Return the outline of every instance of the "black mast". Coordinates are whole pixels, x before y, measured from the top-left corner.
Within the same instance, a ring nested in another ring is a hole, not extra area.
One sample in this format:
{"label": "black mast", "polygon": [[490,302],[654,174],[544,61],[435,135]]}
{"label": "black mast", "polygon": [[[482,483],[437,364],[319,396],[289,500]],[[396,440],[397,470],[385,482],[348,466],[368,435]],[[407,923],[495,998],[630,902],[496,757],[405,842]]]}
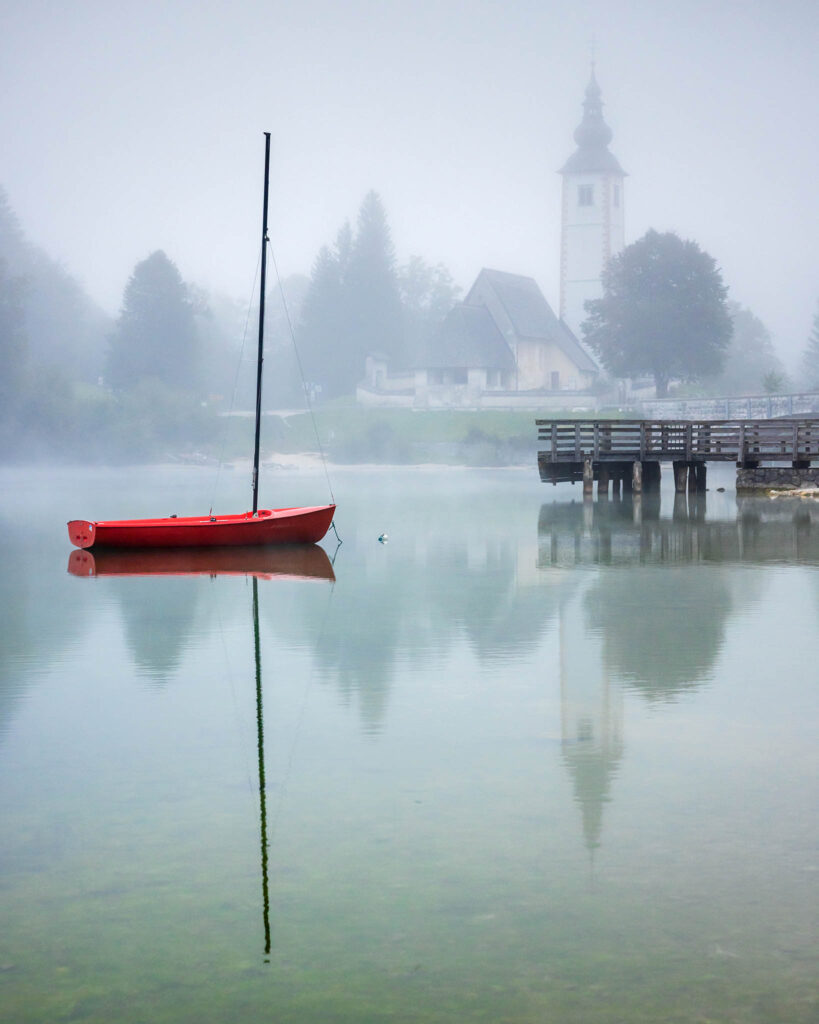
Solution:
{"label": "black mast", "polygon": [[253,478],[253,506],[252,510],[254,517],[258,509],[258,487],[260,442],[263,352],[266,279],[266,263],[268,232],[268,202],[270,147],[270,133],[265,131],[265,160],[261,263],[259,322],[257,366],[255,436]]}

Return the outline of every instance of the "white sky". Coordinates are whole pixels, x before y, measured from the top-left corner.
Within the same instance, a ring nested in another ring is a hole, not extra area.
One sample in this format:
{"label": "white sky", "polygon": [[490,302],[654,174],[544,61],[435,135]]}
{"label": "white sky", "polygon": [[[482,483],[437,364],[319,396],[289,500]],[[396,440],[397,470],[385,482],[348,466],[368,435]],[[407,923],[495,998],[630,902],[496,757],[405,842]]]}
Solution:
{"label": "white sky", "polygon": [[649,226],[691,237],[717,259],[733,297],[763,318],[789,361],[803,348],[819,296],[819,4],[810,0],[679,0],[673,5],[637,0],[557,2],[553,0],[299,0],[117,0],[0,0],[0,180],[29,237],[63,262],[105,308],[115,313],[132,266],[154,249],[164,248],[186,279],[245,298],[251,287],[257,260],[264,130],[273,132],[271,234],[282,274],[309,272],[316,254],[375,187],[387,208],[399,262],[414,254],[446,264],[465,289],[483,265],[532,275],[556,307],[558,303],[560,177],[555,173],[570,154],[588,74],[591,39],[596,39],[597,72],[614,138],[611,148],[626,170],[626,241],[635,241]]}

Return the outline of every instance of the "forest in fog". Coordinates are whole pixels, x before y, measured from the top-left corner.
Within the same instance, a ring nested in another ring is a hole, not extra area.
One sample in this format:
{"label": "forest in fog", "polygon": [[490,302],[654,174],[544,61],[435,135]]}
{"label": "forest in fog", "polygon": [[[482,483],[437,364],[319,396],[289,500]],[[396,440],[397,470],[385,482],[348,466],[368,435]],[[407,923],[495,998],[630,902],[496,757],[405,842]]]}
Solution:
{"label": "forest in fog", "polygon": [[[2,361],[0,430],[5,462],[37,458],[93,461],[117,459],[141,461],[211,450],[222,432],[221,415],[253,408],[257,317],[254,299],[228,296],[187,281],[171,255],[157,249],[138,262],[124,287],[119,313],[114,318],[100,309],[66,268],[29,241],[5,193],[0,193],[0,357]],[[308,405],[351,404],[369,352],[384,353],[393,368],[421,366],[446,315],[463,294],[446,267],[417,256],[397,259],[386,210],[378,194],[371,190],[363,199],[355,221],[342,223],[334,240],[320,249],[310,273],[268,280],[264,409],[304,411]],[[819,386],[819,314],[808,337],[797,382],[790,381],[767,328],[751,310],[727,299],[732,334],[715,365],[676,387],[684,395],[739,395]]]}

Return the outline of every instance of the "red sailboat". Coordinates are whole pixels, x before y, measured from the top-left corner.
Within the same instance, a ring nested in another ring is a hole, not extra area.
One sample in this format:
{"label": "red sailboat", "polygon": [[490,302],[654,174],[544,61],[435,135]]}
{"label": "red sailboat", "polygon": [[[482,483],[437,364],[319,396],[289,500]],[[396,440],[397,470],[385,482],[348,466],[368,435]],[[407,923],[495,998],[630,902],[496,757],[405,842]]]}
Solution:
{"label": "red sailboat", "polygon": [[196,547],[215,547],[242,545],[292,544],[316,543],[324,537],[333,520],[336,504],[258,510],[258,493],[266,273],[268,202],[270,151],[270,134],[265,132],[265,159],[256,396],[256,405],[252,511],[238,514],[109,521],[73,520],[67,523],[70,542],[81,549],[99,546],[142,548]]}

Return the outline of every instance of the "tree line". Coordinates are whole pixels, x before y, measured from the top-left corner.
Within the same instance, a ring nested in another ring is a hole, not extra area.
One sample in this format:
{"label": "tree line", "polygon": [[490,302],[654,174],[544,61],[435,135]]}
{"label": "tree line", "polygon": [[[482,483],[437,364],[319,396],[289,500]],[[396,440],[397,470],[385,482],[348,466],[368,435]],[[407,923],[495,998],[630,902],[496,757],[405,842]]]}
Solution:
{"label": "tree line", "polygon": [[[249,345],[244,372],[236,373],[242,337],[256,332],[243,303],[208,293],[185,280],[172,259],[160,250],[137,262],[126,284],[118,317],[107,317],[62,266],[28,241],[4,193],[0,192],[0,436],[6,456],[58,453],[89,458],[131,454],[136,459],[210,443],[217,431],[216,414],[230,407],[253,407],[253,345]],[[309,277],[297,274],[269,288],[267,325],[266,404],[304,408],[304,387],[320,402],[353,396],[368,354],[381,353],[395,370],[416,367],[461,293],[445,266],[414,257],[399,265],[383,202],[373,190],[364,197],[354,227],[344,222],[332,243],[320,249]],[[716,262],[696,245],[673,234],[651,231],[611,260],[603,275],[604,296],[588,305],[583,337],[612,376],[652,375],[661,395],[672,381],[707,394],[784,390],[788,383],[766,326],[749,310],[731,302]],[[819,388],[819,307],[803,354],[801,388]]]}

